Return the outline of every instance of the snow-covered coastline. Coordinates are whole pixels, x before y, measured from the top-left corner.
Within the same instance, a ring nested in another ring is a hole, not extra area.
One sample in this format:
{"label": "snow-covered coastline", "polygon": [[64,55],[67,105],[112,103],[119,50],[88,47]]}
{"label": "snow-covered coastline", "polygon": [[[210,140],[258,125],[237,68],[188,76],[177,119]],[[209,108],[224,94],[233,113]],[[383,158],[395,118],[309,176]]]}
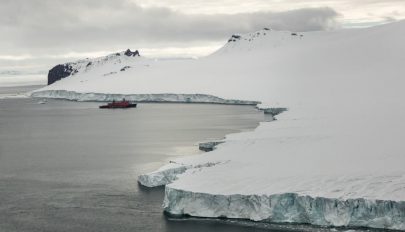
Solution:
{"label": "snow-covered coastline", "polygon": [[[247,219],[257,221],[275,223],[297,223],[337,227],[365,227],[398,230],[405,230],[405,195],[403,194],[405,175],[398,169],[392,172],[378,173],[360,172],[345,173],[316,171],[312,173],[306,172],[287,173],[276,167],[279,162],[286,163],[292,163],[294,159],[287,157],[283,160],[278,159],[276,164],[269,164],[269,168],[274,168],[274,172],[264,169],[254,170],[262,159],[247,162],[243,157],[233,157],[236,152],[241,151],[248,156],[256,151],[250,152],[249,147],[254,149],[258,134],[264,142],[269,141],[264,137],[267,130],[262,127],[271,126],[274,122],[263,122],[255,131],[239,133],[230,135],[214,151],[196,156],[186,157],[176,160],[151,173],[141,175],[138,180],[142,185],[149,187],[165,186],[164,211],[169,215],[220,218]],[[308,170],[314,169],[317,165],[311,164],[310,160],[299,160],[298,165],[308,166]],[[234,170],[240,174],[231,173],[223,173],[223,170]],[[338,167],[325,166],[336,171]],[[224,185],[223,179],[227,180]]]}
{"label": "snow-covered coastline", "polygon": [[[324,226],[354,226],[405,230],[405,172],[404,167],[405,107],[403,99],[405,47],[405,21],[366,29],[305,33],[301,37],[288,32],[261,31],[236,37],[213,55],[199,60],[185,61],[153,62],[146,60],[138,60],[125,72],[117,71],[111,74],[111,70],[119,70],[123,64],[115,65],[113,69],[107,65],[60,81],[32,93],[32,96],[49,97],[73,94],[72,100],[86,100],[89,96],[77,97],[77,93],[103,93],[105,98],[110,93],[133,94],[202,93],[206,96],[216,96],[220,99],[242,99],[263,101],[259,108],[288,108],[288,112],[278,115],[276,121],[263,123],[253,131],[230,135],[214,151],[201,155],[178,159],[156,171],[140,176],[138,181],[148,187],[166,185],[164,210],[171,214],[204,217],[223,217],[248,219],[262,221],[307,223]],[[174,96],[184,101],[187,97]]]}
{"label": "snow-covered coastline", "polygon": [[[330,173],[325,175],[319,174],[285,175],[282,179],[259,176],[266,171],[261,170],[249,173],[257,164],[251,164],[245,167],[241,158],[232,159],[232,154],[241,149],[246,148],[246,143],[255,143],[251,140],[246,142],[246,136],[255,132],[245,132],[231,135],[214,152],[178,159],[153,172],[139,176],[138,183],[148,187],[165,186],[164,211],[170,216],[187,216],[215,218],[248,219],[254,221],[274,223],[288,223],[309,224],[318,226],[355,228],[364,227],[397,230],[405,230],[405,197],[402,193],[405,176],[400,172],[395,172],[390,175],[360,173],[343,175]],[[234,175],[224,174],[222,165],[231,165],[232,169],[246,174],[233,178],[226,178],[229,182],[224,185],[223,181],[210,179],[217,177]],[[274,122],[261,123],[257,130],[261,130],[265,126]],[[207,187],[210,183],[214,190]]]}
{"label": "snow-covered coastline", "polygon": [[43,91],[34,92],[29,96],[36,98],[45,98],[62,99],[74,101],[95,101],[106,102],[116,100],[124,99],[134,102],[143,102],[150,103],[154,102],[169,103],[201,103],[220,104],[243,105],[257,105],[261,103],[257,101],[234,100],[232,99],[224,99],[210,95],[202,94],[121,94],[99,93],[82,93],[73,91],[59,90],[45,90]]}
{"label": "snow-covered coastline", "polygon": [[175,215],[191,215],[196,217],[227,218],[247,219],[257,221],[275,223],[290,223],[309,224],[318,226],[349,227],[359,227],[380,228],[396,230],[405,230],[404,214],[405,202],[388,201],[380,200],[368,200],[363,198],[342,200],[333,198],[315,197],[293,193],[285,193],[270,195],[245,195],[237,194],[227,195],[188,191],[167,186],[165,189],[165,197],[163,205],[165,211],[170,214]]}

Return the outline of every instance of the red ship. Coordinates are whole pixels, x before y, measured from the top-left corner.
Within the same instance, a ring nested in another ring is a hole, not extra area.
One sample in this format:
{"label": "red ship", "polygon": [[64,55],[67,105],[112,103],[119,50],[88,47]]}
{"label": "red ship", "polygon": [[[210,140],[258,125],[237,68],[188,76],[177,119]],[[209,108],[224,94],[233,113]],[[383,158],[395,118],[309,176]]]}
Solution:
{"label": "red ship", "polygon": [[134,108],[138,105],[134,103],[130,103],[130,102],[125,100],[124,98],[122,101],[114,101],[110,103],[109,103],[106,105],[99,106],[100,109],[105,108]]}

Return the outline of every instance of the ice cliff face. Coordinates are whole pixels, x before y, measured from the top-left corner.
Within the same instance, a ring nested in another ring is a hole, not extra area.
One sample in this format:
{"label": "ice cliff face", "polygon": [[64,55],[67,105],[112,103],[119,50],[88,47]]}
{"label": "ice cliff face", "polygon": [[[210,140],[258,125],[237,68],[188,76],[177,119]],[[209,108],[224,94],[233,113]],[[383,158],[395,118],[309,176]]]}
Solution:
{"label": "ice cliff face", "polygon": [[[137,50],[133,52],[129,49],[125,51],[121,52],[112,54],[102,57],[91,59],[87,59],[79,60],[75,62],[70,62],[63,64],[59,64],[54,67],[49,71],[48,76],[48,85],[50,85],[57,81],[67,77],[72,76],[78,73],[82,73],[104,65],[109,63],[112,64],[118,64],[123,62],[127,62],[133,58],[141,56]],[[121,67],[125,69],[120,71],[125,71],[127,67]]]}
{"label": "ice cliff face", "polygon": [[199,143],[199,150],[205,151],[206,152],[213,151],[217,145],[222,144],[220,143],[224,143],[224,141],[209,141],[211,142],[207,142]]}
{"label": "ice cliff face", "polygon": [[352,199],[343,200],[319,197],[304,196],[294,193],[287,193],[272,195],[242,195],[238,194],[226,195],[197,192],[192,192],[174,188],[169,185],[165,190],[165,195],[163,207],[166,212],[173,215],[188,215],[198,217],[213,217],[249,219],[255,221],[263,221],[281,223],[298,223],[322,226],[349,227],[363,227],[380,228],[398,230],[405,230],[405,202],[388,201],[380,200]]}
{"label": "ice cliff face", "polygon": [[254,101],[249,101],[228,99],[224,99],[217,97],[209,95],[203,94],[118,94],[96,93],[80,93],[72,91],[60,90],[45,90],[43,91],[35,92],[31,94],[31,97],[42,98],[48,98],[63,99],[75,101],[94,101],[107,102],[115,100],[120,100],[124,98],[130,101],[137,102],[164,102],[171,103],[169,102],[184,103],[203,103],[220,104],[243,105],[255,105],[260,104],[260,102]]}

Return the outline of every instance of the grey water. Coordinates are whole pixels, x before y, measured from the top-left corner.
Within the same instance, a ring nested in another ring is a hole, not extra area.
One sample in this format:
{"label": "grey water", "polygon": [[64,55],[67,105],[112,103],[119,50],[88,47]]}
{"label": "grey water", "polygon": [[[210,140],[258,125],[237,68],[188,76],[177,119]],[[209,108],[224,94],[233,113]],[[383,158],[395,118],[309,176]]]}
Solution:
{"label": "grey water", "polygon": [[26,232],[93,231],[97,232],[110,231],[217,231],[221,232],[240,231],[337,231],[329,228],[315,228],[303,225],[292,225],[257,223],[242,220],[191,218],[167,218],[162,211],[164,188],[145,188],[138,185],[137,180],[138,175],[155,170],[172,159],[186,155],[194,155],[200,153],[197,143],[201,141],[209,141],[223,138],[226,134],[255,129],[259,122],[270,120],[263,113],[250,106],[195,104],[140,104],[136,109],[98,109],[100,103],[88,102],[74,102],[58,100],[49,100],[44,104],[39,104],[41,99],[20,98],[4,99],[4,96],[14,96],[38,87],[0,87],[0,122],[0,232]]}
{"label": "grey water", "polygon": [[[136,109],[98,110],[99,103],[90,102],[82,103],[57,100],[50,100],[45,104],[38,104],[40,99],[0,99],[0,231],[171,231],[258,231],[257,228],[243,227],[220,221],[193,221],[183,222],[166,218],[162,212],[163,188],[146,189],[137,185],[137,176],[154,170],[170,160],[183,155],[193,155],[200,153],[196,142],[223,138],[225,134],[254,129],[265,118],[263,114],[252,107],[242,106],[198,104],[140,104]],[[0,88],[0,94],[10,94],[30,90],[26,88]]]}

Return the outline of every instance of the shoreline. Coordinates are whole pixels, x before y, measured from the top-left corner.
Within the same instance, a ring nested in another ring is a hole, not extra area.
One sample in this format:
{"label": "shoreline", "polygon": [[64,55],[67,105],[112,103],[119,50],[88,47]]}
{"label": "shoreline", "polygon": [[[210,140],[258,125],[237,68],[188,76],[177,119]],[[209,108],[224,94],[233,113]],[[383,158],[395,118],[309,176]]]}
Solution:
{"label": "shoreline", "polygon": [[[199,154],[197,143],[208,138],[221,139],[228,133],[251,130],[263,119],[263,114],[252,107],[182,104],[145,104],[138,110],[101,111],[96,109],[97,103],[50,100],[44,105],[37,105],[35,99],[10,99],[1,102],[3,125],[3,144],[6,151],[17,144],[15,138],[26,138],[25,134],[41,134],[40,139],[33,141],[34,145],[25,143],[20,145],[33,156],[24,155],[24,150],[15,150],[1,162],[6,168],[1,170],[8,175],[19,175],[18,169],[23,170],[20,179],[11,178],[3,180],[1,188],[10,190],[3,193],[4,205],[23,210],[26,214],[41,217],[41,227],[50,224],[56,228],[71,227],[70,221],[80,215],[75,225],[84,228],[96,227],[103,230],[103,223],[108,223],[115,230],[135,231],[139,230],[156,231],[163,229],[170,231],[187,231],[189,227],[185,224],[168,222],[161,209],[164,192],[163,188],[152,189],[140,188],[136,181],[138,175],[154,169],[183,154]],[[218,221],[199,223],[192,227],[205,232],[208,228],[215,227],[224,232],[237,230],[245,231],[234,225],[226,225]],[[15,225],[18,231],[20,224],[15,223],[13,219],[20,219],[19,211],[8,211],[6,207],[4,217],[11,218],[2,225]],[[55,215],[48,215],[47,207],[59,211],[70,210],[60,221],[55,220]],[[42,167],[26,167],[25,157],[30,162],[39,163]],[[56,142],[49,142],[56,134],[61,134]],[[13,160],[19,160],[16,166],[6,165]],[[33,191],[37,192],[28,199],[22,198]],[[25,202],[11,201],[19,197]],[[67,184],[66,189],[60,189],[61,184]],[[29,121],[31,129],[25,130]],[[69,160],[69,166],[65,165],[65,160]],[[71,183],[75,186],[74,190],[70,189]],[[69,144],[78,144],[83,147],[73,146]],[[89,219],[93,222],[93,226],[88,224]],[[47,150],[41,152],[45,146]],[[19,132],[26,131],[24,135]],[[70,203],[65,207],[66,202]]]}
{"label": "shoreline", "polygon": [[[180,200],[186,200],[190,194],[199,197],[190,201],[193,203],[206,199],[215,198],[213,199],[224,198],[226,202],[231,202],[232,194],[228,197],[219,195],[200,192],[187,192],[186,190],[173,188],[169,186],[173,181],[177,180],[178,176],[190,172],[197,172],[205,168],[226,164],[231,160],[215,160],[214,162],[196,163],[181,163],[171,162],[163,166],[154,172],[141,175],[138,178],[138,183],[146,187],[150,187],[165,186],[164,212],[173,215],[184,212],[177,216],[185,216],[215,218],[228,218],[257,221],[262,221],[266,223],[299,223],[310,224],[316,226],[326,226],[336,228],[343,228],[347,227],[360,228],[364,227],[370,228],[394,230],[398,229],[401,230],[405,229],[404,215],[401,215],[401,209],[405,207],[405,201],[398,201],[370,200],[362,198],[341,200],[325,197],[319,197],[308,195],[300,195],[294,192],[285,192],[280,195],[288,197],[279,201],[291,201],[296,202],[298,198],[307,199],[311,200],[301,204],[311,206],[321,198],[324,202],[328,202],[327,207],[332,211],[339,212],[339,210],[348,211],[360,206],[353,207],[353,204],[347,204],[347,201],[354,202],[360,200],[368,202],[381,202],[386,205],[390,206],[395,205],[396,210],[383,211],[388,208],[374,205],[369,208],[366,206],[362,208],[364,212],[376,210],[384,212],[384,215],[376,215],[379,217],[372,218],[358,222],[352,222],[354,219],[348,219],[343,223],[341,216],[335,215],[337,221],[326,220],[321,222],[314,222],[303,220],[298,214],[295,219],[279,220],[273,220],[271,214],[267,217],[256,220],[250,216],[230,216],[233,212],[224,212],[219,215],[214,214],[184,213],[187,205],[180,206],[172,203]],[[155,103],[212,104],[235,105],[251,105],[249,104],[235,104],[242,101],[236,99],[235,103],[201,102],[185,102],[177,101],[173,102],[167,101],[145,101],[142,103]],[[288,109],[285,108],[260,108],[255,106],[265,114],[271,115],[275,120],[274,116]],[[382,217],[388,212],[392,213],[399,212],[399,214],[392,215],[393,221],[388,221]],[[99,102],[101,101],[86,99],[75,100],[63,98],[53,98],[53,99],[73,101],[88,101]],[[257,199],[257,195],[242,195],[243,199]],[[268,210],[269,206],[259,204],[255,209],[261,211],[265,208]],[[195,208],[203,208],[212,212],[209,204],[197,206]],[[274,195],[262,195],[269,203],[274,197]],[[176,192],[180,194],[173,194],[181,197],[174,199],[168,192]],[[329,216],[321,212],[322,219]],[[307,211],[312,209],[304,209],[304,215],[308,215]],[[259,128],[263,122],[251,132]],[[195,94],[197,96],[212,96]],[[117,95],[110,94],[110,96],[117,97]],[[296,196],[293,200],[291,200],[291,196]],[[286,216],[292,212],[285,212]],[[204,153],[199,156],[204,156],[208,153]],[[248,205],[254,204],[248,201]],[[166,191],[171,188],[173,191]],[[153,94],[148,94],[148,96],[153,96]],[[33,95],[32,98],[38,98]],[[171,96],[179,96],[174,94]],[[222,141],[226,142],[226,138]],[[242,134],[242,131],[237,134]],[[195,157],[190,157],[191,160]],[[97,96],[102,94],[95,94]]]}
{"label": "shoreline", "polygon": [[141,103],[187,103],[210,104],[235,105],[243,105],[256,106],[262,103],[258,101],[241,100],[233,99],[225,99],[211,95],[205,94],[175,94],[171,93],[149,94],[126,94],[104,93],[82,93],[73,91],[59,90],[44,90],[42,91],[32,91],[27,93],[30,97],[35,98],[42,98],[61,99],[73,101],[87,102],[91,101],[96,102],[106,102],[125,98],[126,99],[132,102]]}
{"label": "shoreline", "polygon": [[[171,186],[182,174],[199,172],[204,169],[224,165],[232,160],[222,160],[215,162],[193,163],[191,158],[191,163],[178,163],[172,161],[153,172],[138,176],[138,183],[150,188],[165,186],[165,196],[163,204],[163,210],[166,215],[177,218],[188,217],[218,219],[248,220],[252,222],[288,224],[307,225],[316,227],[361,230],[365,228],[373,230],[383,229],[387,231],[400,231],[405,230],[405,201],[361,198],[346,198],[346,199],[312,195],[303,195],[296,192],[285,192],[277,194],[218,194],[207,192],[192,191]],[[216,145],[228,144],[226,138]],[[257,129],[270,121],[261,123],[253,131]],[[209,154],[213,151],[207,151],[200,156]],[[238,132],[242,134],[246,132]]]}
{"label": "shoreline", "polygon": [[[297,214],[295,218],[283,219],[273,219],[273,213],[269,213],[258,219],[249,215],[233,215],[232,210],[227,212],[225,211],[218,215],[213,212],[219,209],[210,210],[210,206],[208,203],[203,205],[195,206],[195,208],[203,208],[212,213],[202,214],[194,212],[185,213],[188,205],[179,206],[179,201],[189,199],[191,203],[205,201],[204,198],[209,199],[214,199],[223,198],[224,202],[231,202],[232,194],[228,197],[221,197],[220,195],[196,192],[188,192],[185,190],[173,188],[167,185],[178,179],[178,176],[189,172],[197,172],[205,168],[226,164],[231,160],[216,160],[215,162],[195,163],[183,163],[171,162],[165,165],[153,172],[138,176],[138,183],[146,187],[152,187],[165,186],[164,212],[172,215],[197,217],[218,218],[246,219],[254,221],[258,221],[282,223],[299,223],[310,224],[316,226],[327,226],[337,228],[349,227],[358,228],[366,227],[370,228],[394,230],[401,230],[405,229],[404,215],[401,215],[401,209],[405,207],[405,202],[399,201],[368,200],[362,198],[341,200],[325,197],[319,197],[308,195],[302,196],[294,192],[285,192],[280,195],[287,197],[278,201],[296,202],[299,199],[310,199],[301,204],[305,206],[300,210],[304,212],[303,214]],[[315,214],[323,218],[331,217],[328,213],[336,214],[333,220],[326,219],[322,221],[314,221],[316,218],[309,219],[308,212],[313,212],[312,204],[319,204],[320,198],[325,204],[317,210],[327,206],[328,211],[321,210]],[[176,101],[177,102],[149,100],[143,103],[178,103],[237,105],[251,105],[249,104],[236,104],[236,102],[244,102],[239,100],[229,103],[186,101],[188,102]],[[336,215],[343,211],[349,211],[346,214],[354,215],[352,210],[360,208],[363,215],[360,217],[369,217],[369,219],[362,220],[355,218],[349,218],[343,219],[341,215]],[[285,108],[260,108],[256,108],[273,117],[288,109]],[[56,98],[73,101],[100,101],[100,98],[87,99],[79,98],[75,100],[63,98]],[[264,207],[269,211],[269,206],[258,204],[255,209],[256,210],[265,212]],[[383,202],[376,205],[364,204],[360,207],[358,201],[375,202]],[[262,195],[266,202],[270,202],[276,195]],[[383,219],[386,212],[393,213],[392,217],[393,221],[386,221],[389,219]],[[383,211],[384,215],[372,215],[364,212],[373,211]],[[241,195],[243,199],[258,199],[254,193],[253,195]],[[390,206],[395,205],[395,210],[385,211],[381,209],[387,209],[386,205]],[[246,204],[251,205],[256,203],[248,200]],[[105,99],[118,96],[111,94]],[[283,214],[290,215],[291,211],[287,211]],[[208,95],[197,95],[196,96],[212,97]],[[201,196],[196,198],[189,198],[189,196]],[[100,97],[101,94],[89,94]],[[297,211],[297,206],[293,206],[295,211]],[[124,96],[128,99],[128,95],[119,95]],[[311,207],[305,209],[306,205]],[[261,124],[252,131],[260,127]],[[177,97],[180,95],[171,95]],[[202,156],[207,155],[204,152]],[[33,98],[37,98],[34,94]],[[54,95],[50,98],[55,98]]]}
{"label": "shoreline", "polygon": [[[349,229],[360,230],[365,229],[370,230],[401,231],[405,230],[405,201],[358,198],[351,198],[343,199],[319,196],[304,195],[294,192],[285,192],[278,194],[218,194],[206,192],[196,192],[170,186],[181,174],[198,172],[204,169],[223,165],[232,161],[224,160],[219,162],[211,162],[195,164],[179,163],[172,161],[156,170],[138,177],[138,184],[148,188],[165,188],[163,207],[164,214],[170,217],[179,218],[189,217],[194,218],[221,219],[247,220],[251,222],[286,225],[290,224],[305,225],[311,227],[334,228],[338,230]],[[225,138],[217,145],[226,144]],[[209,154],[211,150],[199,155],[202,156]]]}

